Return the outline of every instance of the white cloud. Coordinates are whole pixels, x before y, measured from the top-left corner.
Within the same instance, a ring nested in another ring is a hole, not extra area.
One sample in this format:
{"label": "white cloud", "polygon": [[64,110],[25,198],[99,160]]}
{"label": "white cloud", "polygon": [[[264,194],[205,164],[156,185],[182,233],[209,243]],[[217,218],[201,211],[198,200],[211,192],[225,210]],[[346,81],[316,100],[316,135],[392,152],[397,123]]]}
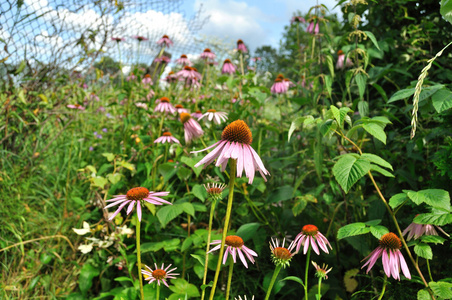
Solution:
{"label": "white cloud", "polygon": [[241,39],[253,50],[263,44],[268,43],[269,38],[265,30],[259,22],[259,20],[264,20],[268,17],[256,6],[251,6],[245,2],[241,2],[230,0],[225,1],[215,0],[203,1],[205,0],[195,0],[195,7],[199,7],[202,2],[206,15],[210,15],[210,20],[206,23],[200,33],[218,36],[236,41],[237,39]]}

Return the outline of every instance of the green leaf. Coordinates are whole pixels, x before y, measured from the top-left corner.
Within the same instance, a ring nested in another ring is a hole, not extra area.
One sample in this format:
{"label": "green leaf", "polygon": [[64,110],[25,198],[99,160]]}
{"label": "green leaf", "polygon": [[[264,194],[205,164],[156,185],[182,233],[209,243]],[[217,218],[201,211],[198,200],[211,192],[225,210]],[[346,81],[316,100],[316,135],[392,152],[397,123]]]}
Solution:
{"label": "green leaf", "polygon": [[108,180],[106,178],[98,176],[92,178],[92,182],[93,186],[98,187],[102,189],[104,189],[104,187],[108,182]]}
{"label": "green leaf", "polygon": [[161,208],[157,211],[157,216],[159,220],[162,225],[162,227],[164,227],[171,221],[184,212],[184,208],[179,204],[174,204],[172,205],[166,205]]}
{"label": "green leaf", "polygon": [[331,104],[330,109],[333,115],[339,126],[341,125],[341,115],[339,110],[336,106],[332,105]]}
{"label": "green leaf", "polygon": [[420,240],[425,243],[442,244],[446,241],[446,239],[440,236],[434,235],[424,235],[420,237]]}
{"label": "green leaf", "polygon": [[330,55],[326,55],[326,59],[328,68],[331,75],[331,77],[333,77],[334,79],[335,73],[334,68],[333,57]]}
{"label": "green leaf", "polygon": [[187,202],[183,202],[185,203],[177,204],[181,206],[184,212],[192,216],[194,216],[195,212],[194,206],[191,203]]}
{"label": "green leaf", "polygon": [[427,290],[425,289],[421,290],[419,290],[417,294],[417,300],[430,300],[431,298],[431,297]]}
{"label": "green leaf", "polygon": [[448,192],[444,190],[438,189],[427,189],[416,192],[412,191],[407,191],[407,195],[414,203],[418,205],[422,203],[425,203],[430,206],[447,210],[451,209],[450,208],[450,197]]}
{"label": "green leaf", "polygon": [[353,185],[369,171],[371,166],[369,161],[361,158],[357,159],[353,154],[345,154],[337,161],[333,168],[333,173],[337,181],[341,186],[346,194]]}
{"label": "green leaf", "polygon": [[452,0],[441,0],[441,3],[440,12],[444,19],[448,21],[450,23],[452,23]]}
{"label": "green leaf", "polygon": [[184,181],[188,180],[191,174],[191,170],[187,168],[183,167],[179,167],[177,171],[177,175],[180,180],[183,181]]}
{"label": "green leaf", "polygon": [[414,250],[415,253],[419,256],[423,258],[431,260],[433,257],[433,255],[431,247],[429,245],[422,243],[418,243],[420,244],[415,245]]}
{"label": "green leaf", "polygon": [[303,281],[299,278],[295,276],[290,276],[286,277],[280,281],[289,280],[294,281],[298,283],[304,287],[304,285]]}
{"label": "green leaf", "polygon": [[164,242],[147,242],[149,243],[145,243],[141,244],[141,253],[154,252],[156,252],[163,248],[165,244]]}
{"label": "green leaf", "polygon": [[395,177],[392,173],[376,165],[372,164],[371,163],[371,168],[369,168],[373,171],[375,171],[387,177]]}
{"label": "green leaf", "polygon": [[185,252],[193,243],[193,236],[189,236],[191,237],[186,238],[182,244],[181,248],[181,252]]}
{"label": "green leaf", "polygon": [[[292,206],[292,211],[294,215],[295,216],[299,215],[306,207],[308,202],[305,196],[308,196],[306,195],[302,195],[304,196],[300,196],[296,197],[293,207]],[[314,197],[311,195],[310,195],[310,196]]]}
{"label": "green leaf", "polygon": [[332,88],[333,80],[331,76],[329,75],[325,75],[324,77],[325,83],[325,87],[329,97],[331,97],[332,93]]}
{"label": "green leaf", "polygon": [[379,225],[375,225],[377,226],[370,226],[370,231],[373,236],[378,239],[382,239],[380,238],[385,234],[389,232],[389,231],[385,226]]}
{"label": "green leaf", "polygon": [[258,223],[249,223],[243,225],[237,230],[236,235],[241,237],[243,240],[245,242],[251,238],[255,235],[260,226],[260,224]]}
{"label": "green leaf", "polygon": [[446,89],[441,89],[432,96],[432,103],[435,109],[438,113],[440,113],[451,108],[452,106],[452,92]]}
{"label": "green leaf", "polygon": [[111,174],[107,174],[107,176],[108,180],[112,183],[110,184],[115,184],[119,182],[121,179],[122,175],[119,173],[114,173],[116,174],[109,173]]}
{"label": "green leaf", "polygon": [[118,277],[113,280],[120,282],[127,281],[133,282],[133,280],[131,278],[122,276],[123,277]]}
{"label": "green leaf", "polygon": [[357,222],[359,223],[354,223],[346,225],[342,227],[338,230],[337,237],[338,239],[342,239],[347,237],[365,234],[371,231],[371,227],[367,227],[365,223]]}
{"label": "green leaf", "polygon": [[205,262],[205,256],[203,256],[195,254],[190,254],[191,256],[197,260],[198,260],[198,261],[204,268]]}
{"label": "green leaf", "polygon": [[377,164],[383,167],[393,170],[393,168],[391,164],[379,156],[374,154],[368,153],[363,153],[361,156],[361,158],[365,159],[371,162],[372,163]]}
{"label": "green leaf", "polygon": [[385,144],[386,144],[386,135],[383,128],[378,124],[371,122],[363,124],[363,128],[370,134]]}
{"label": "green leaf", "polygon": [[309,115],[310,116],[305,116],[296,118],[294,121],[293,120],[289,129],[288,136],[288,141],[290,141],[291,136],[295,130],[299,128],[302,124],[306,124],[307,122],[307,120],[311,120],[315,119],[313,117]]}
{"label": "green leaf", "polygon": [[93,278],[98,276],[100,273],[99,269],[96,268],[88,263],[85,263],[82,268],[80,273],[78,283],[79,281],[79,287],[83,294],[87,294],[86,293],[91,287],[93,283]]}
{"label": "green leaf", "polygon": [[390,205],[392,209],[394,209],[400,205],[405,201],[407,200],[407,195],[404,193],[399,193],[397,194],[392,196],[389,200],[389,205]]}
{"label": "green leaf", "polygon": [[359,112],[361,116],[368,116],[369,112],[369,105],[367,101],[361,100],[358,103],[358,112]]}
{"label": "green leaf", "polygon": [[274,203],[288,200],[292,198],[293,188],[293,187],[287,185],[280,188],[276,189],[271,192],[267,198],[267,202],[270,203]]}
{"label": "green leaf", "polygon": [[192,158],[191,158],[184,156],[181,159],[181,161],[187,165],[193,170],[196,175],[196,177],[198,177],[202,171],[203,167],[204,166],[200,166],[196,168],[194,166],[198,161]]}
{"label": "green leaf", "polygon": [[452,223],[452,215],[450,212],[444,211],[442,212],[429,213],[423,214],[419,214],[418,217],[417,215],[413,221],[418,224],[430,224],[438,226],[441,226]]}
{"label": "green leaf", "polygon": [[115,156],[113,153],[102,153],[103,156],[106,157],[109,162],[112,162],[114,160]]}
{"label": "green leaf", "polygon": [[171,281],[172,285],[169,285],[169,289],[175,293],[188,296],[188,298],[199,297],[200,297],[200,294],[197,287],[195,285],[188,283],[186,280],[179,278],[177,279],[171,279]]}
{"label": "green leaf", "polygon": [[180,239],[176,238],[172,239],[163,241],[164,244],[163,248],[165,252],[169,252],[173,251],[178,250],[180,242]]}
{"label": "green leaf", "polygon": [[192,188],[192,191],[193,195],[199,199],[204,203],[208,195],[206,189],[201,185],[197,184]]}
{"label": "green leaf", "polygon": [[429,285],[432,290],[436,296],[438,296],[444,299],[451,299],[452,297],[452,283],[446,282],[435,282],[431,281],[433,282],[429,282]]}
{"label": "green leaf", "polygon": [[373,33],[369,31],[364,31],[366,35],[367,35],[378,50],[381,50],[375,37]]}
{"label": "green leaf", "polygon": [[415,90],[415,88],[411,88],[409,89],[403,89],[398,91],[389,99],[388,103],[390,103],[403,99],[410,97],[414,94]]}
{"label": "green leaf", "polygon": [[321,132],[323,136],[325,136],[329,134],[333,134],[334,130],[336,130],[338,125],[336,121],[335,123],[334,120],[330,119],[326,120],[320,125],[320,132]]}
{"label": "green leaf", "polygon": [[359,96],[360,94],[360,99],[363,99],[365,90],[366,88],[367,76],[361,73],[359,73],[355,76],[355,80],[358,86]]}
{"label": "green leaf", "polygon": [[165,164],[161,164],[158,168],[159,173],[164,177],[164,181],[168,181],[176,174],[177,170],[175,167],[174,163],[163,163]]}

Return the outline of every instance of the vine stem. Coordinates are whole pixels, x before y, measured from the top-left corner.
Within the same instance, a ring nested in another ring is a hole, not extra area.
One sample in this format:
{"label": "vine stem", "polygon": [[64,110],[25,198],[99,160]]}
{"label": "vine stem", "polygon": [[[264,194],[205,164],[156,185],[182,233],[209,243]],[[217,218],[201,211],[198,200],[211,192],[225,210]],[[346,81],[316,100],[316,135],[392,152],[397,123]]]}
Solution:
{"label": "vine stem", "polygon": [[232,278],[234,263],[232,258],[230,258],[229,270],[227,286],[226,293],[226,300],[229,300],[230,293],[230,289]]}
{"label": "vine stem", "polygon": [[137,252],[138,272],[139,281],[140,285],[140,289],[141,299],[143,300],[145,299],[144,296],[143,284],[141,270],[141,260],[140,241],[140,231],[141,223],[138,219],[138,217],[137,216],[136,233],[136,241],[137,247],[136,245]]}
{"label": "vine stem", "polygon": [[227,208],[222,238],[219,255],[213,285],[210,294],[209,300],[213,300],[218,279],[221,267],[222,259],[224,252],[224,247],[228,229],[232,207],[234,189],[235,179],[236,167],[237,161],[234,159],[230,159],[230,170],[229,191]]}
{"label": "vine stem", "polygon": [[274,272],[266,294],[265,300],[268,300],[271,294],[272,289],[278,275],[282,267],[281,263],[280,265],[279,263],[276,267]]}
{"label": "vine stem", "polygon": [[309,246],[309,247],[306,258],[305,278],[304,291],[305,289],[305,300],[308,300],[308,276],[309,264],[310,260],[311,246]]}
{"label": "vine stem", "polygon": [[387,281],[387,277],[385,274],[384,279],[382,290],[380,295],[378,299],[379,300],[383,299],[383,297],[385,293]]}
{"label": "vine stem", "polygon": [[[214,214],[216,201],[212,200],[210,213],[209,220],[208,234],[207,241],[206,253],[205,260],[204,270],[203,285],[205,285],[206,284],[208,267],[208,259],[210,247],[211,235],[212,226],[213,220],[213,216]],[[202,293],[201,300],[204,300],[205,294],[205,287],[202,291]]]}
{"label": "vine stem", "polygon": [[[371,171],[368,171],[368,174],[379,196],[383,202],[392,218],[397,230],[398,234],[403,245],[411,261],[424,284],[428,291],[432,299],[435,300],[434,294],[429,287],[427,282],[424,277],[418,265],[414,259],[404,238],[396,217],[384,196],[383,195],[372,174]],[[341,132],[335,131],[335,132],[356,147],[361,156],[363,154],[360,147],[350,139]]]}

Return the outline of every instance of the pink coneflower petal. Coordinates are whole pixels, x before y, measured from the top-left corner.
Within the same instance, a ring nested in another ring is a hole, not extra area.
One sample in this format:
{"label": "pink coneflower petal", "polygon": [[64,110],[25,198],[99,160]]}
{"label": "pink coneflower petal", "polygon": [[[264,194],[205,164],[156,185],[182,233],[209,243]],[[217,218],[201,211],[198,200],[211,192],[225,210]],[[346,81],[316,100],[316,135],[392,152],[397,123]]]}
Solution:
{"label": "pink coneflower petal", "polygon": [[137,213],[139,221],[141,222],[142,213],[141,206],[141,202],[139,201],[137,201]]}
{"label": "pink coneflower petal", "polygon": [[134,207],[135,201],[131,201],[131,202],[128,207],[127,210],[127,214],[130,214]]}
{"label": "pink coneflower petal", "polygon": [[401,267],[403,273],[406,278],[411,279],[411,275],[409,271],[409,269],[403,256],[401,252],[397,250],[396,255],[398,255]]}
{"label": "pink coneflower petal", "polygon": [[111,203],[108,205],[104,207],[107,208],[118,205],[118,204],[123,202],[128,200],[126,199],[123,199],[119,200],[117,202]]}
{"label": "pink coneflower petal", "polygon": [[130,202],[131,201],[126,201],[120,205],[118,209],[114,212],[112,216],[110,216],[109,220],[111,220],[120,212],[122,208]]}
{"label": "pink coneflower petal", "polygon": [[[248,265],[244,256],[241,250],[239,249],[237,249],[238,254],[240,259],[246,268],[248,268]],[[234,261],[235,263],[235,260]]]}

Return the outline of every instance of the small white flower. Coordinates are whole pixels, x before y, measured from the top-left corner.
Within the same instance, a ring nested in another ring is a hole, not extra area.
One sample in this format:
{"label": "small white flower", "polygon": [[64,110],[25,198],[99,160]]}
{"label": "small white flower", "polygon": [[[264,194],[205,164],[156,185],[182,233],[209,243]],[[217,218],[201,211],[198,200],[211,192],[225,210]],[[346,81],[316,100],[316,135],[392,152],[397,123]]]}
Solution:
{"label": "small white flower", "polygon": [[89,222],[88,224],[85,220],[83,223],[83,227],[82,229],[72,228],[75,233],[79,235],[84,235],[91,232]]}
{"label": "small white flower", "polygon": [[77,248],[84,254],[86,254],[92,251],[93,247],[93,243],[86,245],[81,245]]}
{"label": "small white flower", "polygon": [[127,225],[122,226],[124,227],[118,227],[119,233],[119,234],[124,235],[132,235],[134,232],[134,230],[130,228],[127,227]]}

